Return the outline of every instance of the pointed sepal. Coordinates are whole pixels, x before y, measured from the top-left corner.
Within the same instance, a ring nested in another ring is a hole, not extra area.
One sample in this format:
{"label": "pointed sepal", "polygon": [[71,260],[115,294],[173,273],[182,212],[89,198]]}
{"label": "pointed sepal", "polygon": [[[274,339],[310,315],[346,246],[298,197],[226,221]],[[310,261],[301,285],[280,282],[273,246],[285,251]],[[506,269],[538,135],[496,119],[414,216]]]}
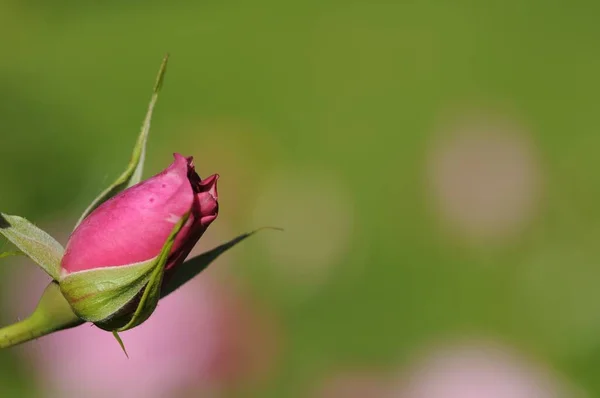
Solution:
{"label": "pointed sepal", "polygon": [[125,331],[139,325],[148,319],[155,310],[160,299],[162,283],[169,254],[174,243],[177,235],[189,217],[189,212],[178,223],[171,233],[165,245],[162,250],[154,269],[142,295],[141,299],[133,316],[127,324],[117,329],[119,331]]}
{"label": "pointed sepal", "polygon": [[103,203],[120,192],[140,182],[142,178],[143,168],[145,159],[147,138],[148,138],[152,116],[165,75],[168,59],[168,53],[163,60],[158,73],[150,103],[137,141],[133,151],[131,159],[125,171],[104,191],[91,203],[81,216],[76,225],[75,228],[94,210]]}
{"label": "pointed sepal", "polygon": [[127,358],[129,359],[129,356],[126,349],[124,344],[120,336],[117,331],[113,331],[112,333],[117,342]]}
{"label": "pointed sepal", "polygon": [[222,254],[247,238],[264,229],[269,229],[283,231],[281,228],[271,227],[264,227],[238,236],[235,238],[185,262],[172,271],[173,273],[163,287],[161,294],[161,299],[170,294],[189,281],[205,269]]}
{"label": "pointed sepal", "polygon": [[60,262],[64,252],[64,248],[51,236],[22,217],[0,213],[0,235],[2,235],[12,243],[22,252],[30,258],[36,263],[51,277],[55,280],[59,280],[60,270]]}
{"label": "pointed sepal", "polygon": [[116,314],[135,298],[148,281],[157,259],[153,258],[147,261],[118,267],[107,267],[77,272],[68,274],[60,280],[61,291],[77,315],[87,321],[94,323],[104,321]]}

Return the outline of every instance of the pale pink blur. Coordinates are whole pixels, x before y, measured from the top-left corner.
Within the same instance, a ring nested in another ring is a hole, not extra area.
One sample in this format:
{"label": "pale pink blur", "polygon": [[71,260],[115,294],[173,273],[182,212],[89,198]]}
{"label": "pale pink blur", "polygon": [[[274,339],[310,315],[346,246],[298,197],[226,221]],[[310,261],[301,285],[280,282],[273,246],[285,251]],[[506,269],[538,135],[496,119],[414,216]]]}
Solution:
{"label": "pale pink blur", "polygon": [[[235,287],[233,281],[224,282],[209,270],[162,301],[149,320],[139,327],[121,334],[130,357],[126,358],[112,335],[89,324],[50,335],[25,345],[19,350],[32,365],[41,388],[47,397],[155,397],[178,396],[182,394],[196,396],[199,391],[205,396],[217,397],[230,389],[251,388],[265,379],[273,368],[278,349],[278,337],[272,320]],[[35,278],[42,289],[39,271]]]}
{"label": "pale pink blur", "polygon": [[383,375],[374,371],[364,370],[356,370],[338,373],[325,380],[315,393],[311,393],[308,397],[313,398],[388,398],[391,391],[391,385],[390,380]]}
{"label": "pale pink blur", "polygon": [[561,398],[584,397],[567,387],[558,376],[533,361],[527,360],[508,348],[493,344],[469,343],[434,350],[415,363],[391,397],[412,398]]}
{"label": "pale pink blur", "polygon": [[575,388],[542,364],[532,360],[528,360],[511,348],[493,343],[477,341],[466,342],[426,348],[425,352],[410,361],[399,371],[368,369],[351,371],[333,372],[312,391],[308,394],[308,398],[548,398],[586,398],[585,393]]}
{"label": "pale pink blur", "polygon": [[429,187],[430,199],[437,216],[453,234],[478,243],[495,243],[517,235],[532,219],[537,210],[542,192],[543,169],[535,145],[527,128],[509,116],[492,112],[481,112],[470,111],[451,123],[444,122],[432,141],[427,154],[427,183]]}

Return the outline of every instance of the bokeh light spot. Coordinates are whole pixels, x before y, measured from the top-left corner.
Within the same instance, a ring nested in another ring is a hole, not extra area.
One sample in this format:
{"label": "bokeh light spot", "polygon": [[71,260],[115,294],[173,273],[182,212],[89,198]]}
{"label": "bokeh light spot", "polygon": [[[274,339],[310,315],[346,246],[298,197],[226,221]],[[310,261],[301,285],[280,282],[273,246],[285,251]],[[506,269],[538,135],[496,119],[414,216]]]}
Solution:
{"label": "bokeh light spot", "polygon": [[515,235],[530,221],[537,207],[542,178],[540,166],[534,145],[522,126],[512,121],[494,116],[485,115],[474,117],[467,117],[456,123],[445,123],[435,137],[429,149],[427,161],[427,179],[433,204],[437,213],[453,232],[471,240],[491,242]]}
{"label": "bokeh light spot", "polygon": [[492,343],[468,342],[434,349],[416,361],[393,396],[405,398],[572,398],[585,396],[565,386],[563,381],[542,366],[527,360],[509,348]]}

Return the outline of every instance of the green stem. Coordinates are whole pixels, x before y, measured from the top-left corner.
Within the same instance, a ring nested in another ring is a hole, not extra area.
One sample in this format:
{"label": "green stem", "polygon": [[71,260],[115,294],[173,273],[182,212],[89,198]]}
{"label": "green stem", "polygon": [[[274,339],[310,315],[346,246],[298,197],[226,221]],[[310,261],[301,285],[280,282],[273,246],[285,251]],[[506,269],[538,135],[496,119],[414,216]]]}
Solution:
{"label": "green stem", "polygon": [[26,319],[0,329],[0,348],[5,348],[20,344],[54,332],[74,327],[85,323],[73,313],[70,306],[63,296],[57,283],[53,281],[48,286],[44,292],[34,312]]}
{"label": "green stem", "polygon": [[0,348],[7,348],[42,336],[49,333],[45,329],[43,322],[37,317],[32,315],[32,316],[24,320],[0,329]]}

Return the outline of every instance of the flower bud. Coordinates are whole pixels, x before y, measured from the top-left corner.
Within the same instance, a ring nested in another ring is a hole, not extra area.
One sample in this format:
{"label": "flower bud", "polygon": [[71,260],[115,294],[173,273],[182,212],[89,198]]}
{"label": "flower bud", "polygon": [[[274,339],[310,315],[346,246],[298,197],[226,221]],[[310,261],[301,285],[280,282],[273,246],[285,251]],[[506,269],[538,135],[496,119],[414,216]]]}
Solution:
{"label": "flower bud", "polygon": [[160,285],[165,270],[171,270],[181,264],[218,213],[217,190],[216,183],[219,175],[213,175],[203,180],[195,172],[191,157],[186,158],[179,154],[174,154],[175,161],[162,172],[122,192],[103,203],[81,222],[71,235],[61,262],[61,290],[77,314],[83,319],[96,323],[137,310],[131,304],[137,305],[144,288],[151,285],[151,278],[160,278]]}

